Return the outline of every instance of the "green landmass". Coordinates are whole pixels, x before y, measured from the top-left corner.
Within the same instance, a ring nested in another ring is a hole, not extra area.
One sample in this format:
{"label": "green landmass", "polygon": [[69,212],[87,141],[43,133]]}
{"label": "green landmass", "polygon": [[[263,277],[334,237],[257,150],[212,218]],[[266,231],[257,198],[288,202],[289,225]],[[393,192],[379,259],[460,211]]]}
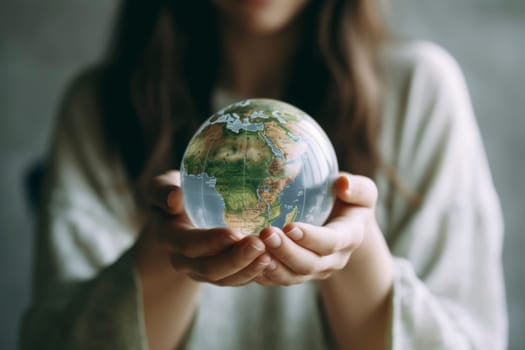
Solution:
{"label": "green landmass", "polygon": [[218,192],[221,193],[225,203],[225,210],[230,213],[241,213],[244,208],[249,207],[253,207],[257,202],[257,198],[255,194],[245,188],[240,187],[236,187],[226,191],[222,190]]}
{"label": "green landmass", "polygon": [[[275,200],[270,205],[268,216],[266,203],[257,195],[264,181],[283,180],[287,176],[286,171],[278,169],[285,164],[278,159],[262,136],[264,131],[255,132],[242,130],[236,133],[228,129],[225,123],[211,124],[192,140],[184,157],[184,169],[187,174],[192,175],[206,174],[216,179],[215,189],[223,198],[225,205],[225,213],[239,215],[246,209],[264,209],[258,217],[263,217],[265,226],[280,216],[281,212],[281,204],[279,198],[279,193],[275,193]],[[236,113],[241,118],[248,117],[255,111],[263,111],[270,118],[252,118],[253,123],[264,123],[275,122],[277,118],[272,116],[272,112],[277,109],[281,110],[280,116],[288,122],[294,122],[298,120],[297,116],[287,112],[281,108],[276,108],[274,101],[266,101],[255,106],[237,107],[227,110],[223,113]],[[286,217],[286,222],[292,222],[296,217],[298,210],[296,206]],[[277,122],[278,126],[287,132],[291,132],[285,123]],[[271,135],[264,134],[278,147],[278,140],[272,140]]]}
{"label": "green landmass", "polygon": [[285,224],[286,225],[295,221],[298,213],[298,208],[296,205],[287,215],[286,213]]}
{"label": "green landmass", "polygon": [[270,206],[270,216],[268,219],[269,223],[270,222],[276,219],[280,216],[281,212],[281,206],[278,195],[277,198]]}
{"label": "green landmass", "polygon": [[[239,135],[225,128],[224,128],[220,142],[217,146],[210,145],[206,160],[201,159],[203,152],[195,150],[196,155],[190,152],[185,156],[184,163],[185,171],[191,175],[197,175],[205,172],[210,177],[216,177],[215,188],[225,201],[225,209],[230,213],[240,213],[245,208],[254,208],[258,205],[257,190],[264,179],[272,177],[268,170],[274,156],[269,147],[257,132],[242,131]],[[249,147],[259,153],[253,157],[246,157],[245,151]],[[207,143],[196,140],[201,146]]]}

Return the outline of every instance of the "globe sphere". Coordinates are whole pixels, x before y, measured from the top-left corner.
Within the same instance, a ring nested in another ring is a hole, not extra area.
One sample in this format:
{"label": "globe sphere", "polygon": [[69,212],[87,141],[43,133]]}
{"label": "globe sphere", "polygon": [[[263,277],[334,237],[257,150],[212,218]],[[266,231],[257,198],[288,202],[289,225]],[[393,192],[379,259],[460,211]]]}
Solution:
{"label": "globe sphere", "polygon": [[190,140],[183,157],[181,167],[181,179],[185,210],[195,226],[205,228],[228,226],[246,235],[257,234],[264,228],[270,226],[282,227],[294,221],[322,225],[330,214],[334,201],[333,183],[338,173],[337,160],[333,146],[325,133],[315,120],[299,109],[281,101],[266,99],[247,99],[227,106],[207,119]]}

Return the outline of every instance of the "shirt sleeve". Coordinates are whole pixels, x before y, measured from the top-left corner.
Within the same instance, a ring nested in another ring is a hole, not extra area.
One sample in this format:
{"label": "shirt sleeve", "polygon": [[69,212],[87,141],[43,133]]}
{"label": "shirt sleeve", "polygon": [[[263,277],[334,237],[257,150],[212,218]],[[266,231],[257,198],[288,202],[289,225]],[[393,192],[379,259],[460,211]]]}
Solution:
{"label": "shirt sleeve", "polygon": [[138,294],[137,282],[133,267],[131,247],[138,229],[133,224],[132,198],[122,173],[104,149],[100,128],[100,120],[95,101],[95,73],[91,72],[77,79],[69,90],[62,107],[56,128],[47,169],[44,199],[37,230],[32,304],[26,313],[22,326],[20,343],[22,349],[146,349],[142,324],[141,300]]}
{"label": "shirt sleeve", "polygon": [[389,219],[384,231],[394,259],[394,282],[390,348],[395,350],[416,349],[506,349],[507,327],[501,258],[503,228],[500,208],[463,77],[455,61],[443,50],[431,44],[422,43],[404,51],[406,65],[392,73],[397,83],[391,86],[402,94],[399,106],[390,105],[402,115],[395,128],[390,150],[401,181],[413,187],[422,199],[418,207],[410,206],[399,192],[390,195],[385,204]]}

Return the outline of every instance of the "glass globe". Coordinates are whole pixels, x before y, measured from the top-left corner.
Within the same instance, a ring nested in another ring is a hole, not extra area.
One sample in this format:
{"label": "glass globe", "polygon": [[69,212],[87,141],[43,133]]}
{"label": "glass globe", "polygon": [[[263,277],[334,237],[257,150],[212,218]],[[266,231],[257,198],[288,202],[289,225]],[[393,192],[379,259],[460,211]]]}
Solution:
{"label": "glass globe", "polygon": [[184,154],[181,166],[181,175],[185,209],[194,226],[206,228],[227,226],[246,234],[257,234],[264,228],[270,226],[282,227],[287,224],[296,221],[322,225],[329,215],[334,203],[333,182],[338,173],[337,159],[332,144],[320,126],[307,114],[295,107],[281,101],[266,99],[249,99],[234,103],[217,112],[204,122],[190,141]]}

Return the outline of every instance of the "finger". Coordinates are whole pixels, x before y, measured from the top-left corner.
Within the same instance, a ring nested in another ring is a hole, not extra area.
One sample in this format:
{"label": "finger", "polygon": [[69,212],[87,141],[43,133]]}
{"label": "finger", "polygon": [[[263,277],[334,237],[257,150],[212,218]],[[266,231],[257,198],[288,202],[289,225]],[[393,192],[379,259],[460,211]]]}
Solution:
{"label": "finger", "polygon": [[339,251],[344,251],[353,250],[359,246],[363,238],[365,217],[369,209],[351,207],[345,211],[344,215],[339,215],[332,218],[323,226],[318,226],[299,222],[295,222],[284,227],[283,231],[288,237],[299,245],[321,256],[327,256],[335,253]]}
{"label": "finger", "polygon": [[351,175],[351,174],[342,172],[335,182],[335,187],[338,198],[344,202],[354,205],[367,207],[371,208],[375,206],[377,200],[378,192],[377,187],[373,181],[368,177],[357,175]]}
{"label": "finger", "polygon": [[269,286],[276,285],[285,286],[289,286],[306,282],[315,278],[311,275],[302,275],[298,274],[291,270],[285,265],[281,262],[275,260],[275,265],[271,268],[267,268],[264,272],[264,282],[268,283]]}
{"label": "finger", "polygon": [[220,254],[212,256],[200,258],[190,258],[176,254],[172,255],[171,261],[173,266],[176,270],[189,273],[200,276],[206,281],[211,282],[215,282],[232,275],[242,270],[252,263],[256,258],[264,253],[265,249],[264,245],[256,236],[248,236],[240,242],[224,252]]}
{"label": "finger", "polygon": [[182,192],[180,188],[180,171],[170,171],[155,177],[152,180],[147,193],[147,199],[152,206],[161,210],[169,214],[179,214],[183,212],[183,201]]}
{"label": "finger", "polygon": [[257,258],[247,267],[240,271],[214,283],[221,286],[239,286],[247,284],[251,282],[258,276],[262,274],[266,267],[270,264],[271,260],[270,255],[264,254]]}
{"label": "finger", "polygon": [[272,281],[263,274],[258,276],[253,281],[262,286],[269,287],[273,287],[278,286],[278,284]]}
{"label": "finger", "polygon": [[280,230],[275,228],[268,228],[261,231],[261,232],[259,237],[263,240],[269,253],[295,273],[301,275],[314,275],[332,267],[333,261],[333,256],[320,256],[312,251],[304,248],[293,241]]}
{"label": "finger", "polygon": [[207,229],[195,228],[189,224],[176,219],[171,219],[171,222],[164,226],[164,232],[160,233],[161,240],[168,245],[171,253],[179,254],[189,258],[194,258],[214,255],[220,252],[238,242],[243,238],[243,234],[228,228],[217,228]]}

